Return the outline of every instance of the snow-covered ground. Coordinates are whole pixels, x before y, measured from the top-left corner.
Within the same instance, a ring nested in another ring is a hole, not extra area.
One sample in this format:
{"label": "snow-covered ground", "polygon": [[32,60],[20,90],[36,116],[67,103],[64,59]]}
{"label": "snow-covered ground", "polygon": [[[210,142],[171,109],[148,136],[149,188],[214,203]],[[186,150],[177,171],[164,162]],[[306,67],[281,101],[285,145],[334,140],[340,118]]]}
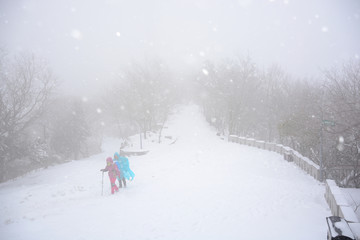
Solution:
{"label": "snow-covered ground", "polygon": [[[130,157],[130,166],[136,175],[134,181],[128,183],[128,188],[122,189],[115,195],[111,195],[108,176],[104,175],[104,195],[102,196],[102,175],[99,170],[105,166],[105,159],[119,149],[120,141],[111,139],[104,142],[103,153],[86,159],[72,162],[31,173],[14,181],[10,181],[0,185],[0,239],[49,239],[53,240],[60,239],[182,239],[300,239],[325,239],[327,229],[325,217],[332,215],[324,199],[324,185],[319,183],[292,164],[283,160],[281,156],[275,153],[227,142],[220,139],[204,120],[197,107],[191,106],[180,109],[169,121],[163,132],[163,136],[172,136],[172,140],[166,137],[161,144],[147,140],[143,145],[151,152],[142,156]],[[155,134],[151,139],[158,139]],[[138,138],[134,137],[135,144]]]}

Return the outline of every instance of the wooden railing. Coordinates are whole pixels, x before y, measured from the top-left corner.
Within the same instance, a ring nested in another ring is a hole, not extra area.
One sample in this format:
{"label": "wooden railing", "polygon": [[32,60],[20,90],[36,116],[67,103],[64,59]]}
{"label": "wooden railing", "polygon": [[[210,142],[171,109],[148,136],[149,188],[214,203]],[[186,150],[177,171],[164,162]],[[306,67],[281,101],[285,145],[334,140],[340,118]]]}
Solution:
{"label": "wooden railing", "polygon": [[302,156],[301,154],[294,150],[289,147],[284,146],[280,144],[266,142],[264,141],[260,141],[250,138],[239,137],[231,134],[228,138],[228,141],[238,143],[244,145],[255,147],[266,150],[275,152],[283,155],[286,161],[293,162],[306,172],[317,180],[321,181],[320,167],[312,161],[306,157]]}
{"label": "wooden railing", "polygon": [[[299,167],[317,180],[321,181],[320,167],[308,158],[303,156],[296,151],[288,147],[278,144],[255,140],[255,139],[240,137],[233,135],[228,136],[228,141],[262,149],[275,152],[282,155],[286,161],[295,163]],[[337,185],[335,181],[327,179],[325,182],[326,191],[325,194],[325,198],[331,210],[331,212],[334,216],[338,216],[344,218],[348,222],[349,226],[359,240],[360,238],[360,222],[351,206],[348,203],[341,190]]]}

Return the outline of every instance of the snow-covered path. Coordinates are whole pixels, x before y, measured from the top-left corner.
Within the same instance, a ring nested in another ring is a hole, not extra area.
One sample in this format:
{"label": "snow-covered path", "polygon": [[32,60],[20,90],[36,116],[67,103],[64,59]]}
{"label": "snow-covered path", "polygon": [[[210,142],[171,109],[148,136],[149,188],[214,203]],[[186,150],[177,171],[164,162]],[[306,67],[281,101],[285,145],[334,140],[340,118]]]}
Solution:
{"label": "snow-covered path", "polygon": [[[0,185],[0,239],[164,239],[317,239],[326,239],[326,230],[325,217],[331,215],[324,199],[324,186],[303,172],[294,165],[282,160],[281,156],[275,153],[239,145],[221,140],[207,124],[195,106],[182,109],[169,120],[168,128],[164,129],[163,136],[172,136],[173,140],[165,139],[162,144],[148,141],[144,145],[151,150],[147,155],[130,158],[130,165],[136,176],[134,181],[129,183],[127,188],[114,195],[110,194],[108,176],[104,175],[104,196],[101,196],[101,173],[99,169],[104,167],[106,158],[119,149],[119,141],[109,139],[104,145],[104,153],[84,160],[72,162],[33,173],[21,178]],[[174,144],[169,143],[178,138]]]}

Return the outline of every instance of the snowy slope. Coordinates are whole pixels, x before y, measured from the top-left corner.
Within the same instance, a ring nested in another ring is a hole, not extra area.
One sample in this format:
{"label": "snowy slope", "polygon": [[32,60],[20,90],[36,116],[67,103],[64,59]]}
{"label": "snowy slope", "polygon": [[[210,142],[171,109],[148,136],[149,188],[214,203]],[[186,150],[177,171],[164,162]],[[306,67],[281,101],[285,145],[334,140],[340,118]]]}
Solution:
{"label": "snowy slope", "polygon": [[[128,239],[302,239],[325,239],[327,229],[324,217],[331,215],[324,199],[324,187],[292,164],[282,160],[281,156],[274,153],[226,142],[218,138],[215,133],[207,124],[195,106],[190,106],[182,109],[168,121],[168,128],[164,129],[163,136],[172,136],[173,140],[165,140],[160,144],[148,140],[144,144],[150,151],[147,155],[130,158],[130,166],[136,175],[134,181],[129,183],[127,188],[114,195],[110,194],[108,175],[104,175],[104,196],[101,196],[101,174],[99,170],[105,166],[105,159],[119,149],[119,141],[110,139],[104,143],[104,152],[91,158],[72,162],[33,173],[21,178],[0,185],[0,239]],[[178,138],[174,144],[169,143]]]}

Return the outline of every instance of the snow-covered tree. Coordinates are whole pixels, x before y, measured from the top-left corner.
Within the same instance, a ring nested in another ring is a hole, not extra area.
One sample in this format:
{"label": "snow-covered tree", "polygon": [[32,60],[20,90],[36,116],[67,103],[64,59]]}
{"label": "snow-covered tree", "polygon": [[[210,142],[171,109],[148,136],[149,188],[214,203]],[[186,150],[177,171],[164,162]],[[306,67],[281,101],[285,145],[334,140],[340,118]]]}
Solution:
{"label": "snow-covered tree", "polygon": [[33,140],[33,143],[29,145],[29,150],[28,150],[30,157],[31,161],[34,163],[38,166],[46,166],[50,164],[50,156],[49,154],[50,150],[48,145],[47,142],[39,137],[37,137],[37,138]]}

